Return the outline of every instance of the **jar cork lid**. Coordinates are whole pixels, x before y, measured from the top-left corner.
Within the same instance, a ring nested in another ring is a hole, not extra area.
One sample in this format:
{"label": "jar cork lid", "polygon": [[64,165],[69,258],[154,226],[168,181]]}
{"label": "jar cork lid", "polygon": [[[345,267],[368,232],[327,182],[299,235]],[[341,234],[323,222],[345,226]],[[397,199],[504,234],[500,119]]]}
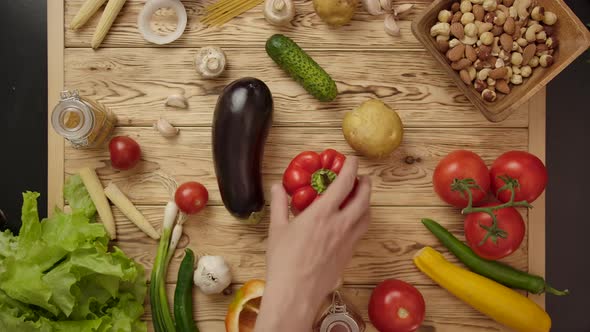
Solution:
{"label": "jar cork lid", "polygon": [[78,95],[78,91],[74,90],[75,91],[63,91],[61,94],[61,100],[55,107],[52,112],[51,121],[53,127],[56,132],[68,140],[77,140],[86,138],[92,130],[94,122],[94,114],[87,104],[82,101]]}

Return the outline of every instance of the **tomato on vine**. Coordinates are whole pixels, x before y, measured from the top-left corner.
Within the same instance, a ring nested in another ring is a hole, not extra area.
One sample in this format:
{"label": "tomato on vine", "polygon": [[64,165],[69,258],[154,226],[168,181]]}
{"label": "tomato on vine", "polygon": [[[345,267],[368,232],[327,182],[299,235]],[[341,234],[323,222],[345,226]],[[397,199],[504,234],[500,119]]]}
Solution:
{"label": "tomato on vine", "polygon": [[512,193],[511,188],[514,188],[514,201],[526,201],[530,203],[534,202],[542,193],[545,189],[548,178],[546,167],[540,159],[534,155],[524,151],[510,151],[503,154],[494,161],[490,170],[492,191],[498,198],[502,202],[510,202]]}

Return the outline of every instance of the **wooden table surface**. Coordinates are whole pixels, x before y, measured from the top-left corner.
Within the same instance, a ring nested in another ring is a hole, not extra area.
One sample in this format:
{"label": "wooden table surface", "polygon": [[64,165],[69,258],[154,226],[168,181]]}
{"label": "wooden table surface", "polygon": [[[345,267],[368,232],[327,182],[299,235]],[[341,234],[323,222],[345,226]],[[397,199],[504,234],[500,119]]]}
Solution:
{"label": "wooden table surface", "polygon": [[[361,172],[373,178],[372,224],[344,275],[345,292],[360,309],[367,323],[367,303],[372,287],[385,278],[396,277],[412,283],[422,291],[427,303],[427,316],[421,331],[496,331],[504,328],[453,297],[416,269],[411,260],[414,253],[426,244],[444,252],[449,261],[457,262],[418,221],[423,217],[435,218],[454,233],[462,236],[462,218],[457,210],[446,206],[432,191],[431,175],[438,161],[455,149],[469,149],[481,155],[488,165],[503,152],[510,150],[528,150],[545,159],[545,89],[502,123],[490,123],[480,114],[419,44],[410,31],[410,21],[428,5],[428,0],[415,0],[415,11],[400,23],[403,36],[394,39],[384,33],[382,20],[359,10],[350,24],[339,29],[328,28],[314,13],[311,1],[296,1],[297,15],[291,26],[279,29],[266,23],[260,6],[235,19],[221,28],[206,28],[199,21],[204,6],[214,0],[183,1],[189,17],[186,31],[178,41],[165,48],[146,43],[137,31],[136,22],[144,0],[128,0],[100,49],[95,51],[88,47],[100,12],[81,31],[73,32],[65,28],[84,0],[48,0],[49,110],[54,106],[62,88],[79,89],[81,94],[101,102],[113,110],[120,120],[115,135],[127,135],[139,141],[143,155],[141,164],[133,171],[119,172],[111,169],[107,149],[75,150],[49,130],[49,206],[64,204],[61,192],[64,178],[84,166],[95,166],[103,184],[115,181],[153,224],[160,228],[165,203],[172,197],[165,187],[147,179],[156,171],[174,177],[179,183],[195,179],[209,188],[210,207],[189,220],[178,248],[191,247],[197,255],[212,254],[224,256],[233,268],[235,288],[249,279],[264,277],[268,218],[256,226],[243,225],[231,217],[221,203],[214,172],[211,150],[211,122],[216,99],[225,85],[240,77],[255,76],[269,85],[275,99],[275,119],[266,147],[263,165],[265,188],[279,180],[290,159],[303,150],[319,151],[331,147],[347,154],[355,153],[344,141],[340,127],[343,114],[369,98],[379,98],[397,110],[405,125],[406,133],[402,146],[387,159],[378,161],[360,159]],[[278,31],[293,38],[333,76],[341,93],[333,103],[319,103],[276,66],[264,51],[265,40]],[[528,226],[527,237],[519,250],[505,260],[514,267],[545,275],[545,203],[543,195],[536,203],[536,210],[522,211]],[[140,231],[114,208],[118,235],[116,245],[151,270],[157,244]],[[196,74],[193,61],[199,47],[216,44],[226,50],[230,68],[221,78],[204,82]],[[223,331],[223,321],[231,297],[221,296],[207,297],[195,291],[196,315],[202,331]],[[171,139],[160,136],[151,126],[161,116],[181,128],[179,136]],[[189,110],[168,109],[163,104],[170,94],[184,94],[189,100]],[[171,294],[183,251],[177,250],[167,277]],[[174,22],[165,11],[155,27],[162,31],[174,30]],[[534,296],[534,300],[544,306],[544,298]],[[149,305],[145,319],[150,320]],[[377,331],[369,324],[368,331]]]}

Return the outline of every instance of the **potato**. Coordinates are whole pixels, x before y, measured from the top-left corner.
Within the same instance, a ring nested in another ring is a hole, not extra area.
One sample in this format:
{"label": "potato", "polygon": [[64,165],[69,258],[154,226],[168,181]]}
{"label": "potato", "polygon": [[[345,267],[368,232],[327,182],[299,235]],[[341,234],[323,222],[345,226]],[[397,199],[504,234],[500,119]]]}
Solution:
{"label": "potato", "polygon": [[381,101],[376,99],[370,99],[351,112],[349,112],[345,115],[342,126],[344,136],[349,145],[356,151],[369,158],[376,159],[387,157],[401,144],[403,136],[403,127],[401,119],[395,111]]}
{"label": "potato", "polygon": [[358,4],[358,0],[313,0],[314,9],[320,18],[324,21],[330,25],[335,26],[340,26],[345,24],[349,22],[352,18],[354,14]]}

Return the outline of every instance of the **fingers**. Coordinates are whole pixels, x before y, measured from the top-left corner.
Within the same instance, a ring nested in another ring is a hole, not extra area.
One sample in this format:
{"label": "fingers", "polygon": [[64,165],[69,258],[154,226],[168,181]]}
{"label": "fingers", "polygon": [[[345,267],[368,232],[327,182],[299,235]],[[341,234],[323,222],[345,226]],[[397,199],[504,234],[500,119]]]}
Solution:
{"label": "fingers", "polygon": [[287,194],[285,190],[281,184],[275,183],[271,188],[271,199],[270,210],[271,208],[270,217],[271,221],[270,226],[270,232],[274,231],[273,230],[288,224],[289,213],[288,208],[288,198]]}
{"label": "fingers", "polygon": [[349,156],[346,160],[342,169],[336,179],[329,187],[318,202],[322,206],[321,209],[328,208],[336,210],[346,198],[352,190],[356,179],[358,168],[358,159],[353,156]]}
{"label": "fingers", "polygon": [[357,187],[356,192],[352,198],[344,208],[343,210],[339,212],[343,219],[347,220],[353,224],[361,220],[364,215],[368,212],[370,204],[371,190],[371,179],[367,176],[363,176],[359,178],[359,182]]}

